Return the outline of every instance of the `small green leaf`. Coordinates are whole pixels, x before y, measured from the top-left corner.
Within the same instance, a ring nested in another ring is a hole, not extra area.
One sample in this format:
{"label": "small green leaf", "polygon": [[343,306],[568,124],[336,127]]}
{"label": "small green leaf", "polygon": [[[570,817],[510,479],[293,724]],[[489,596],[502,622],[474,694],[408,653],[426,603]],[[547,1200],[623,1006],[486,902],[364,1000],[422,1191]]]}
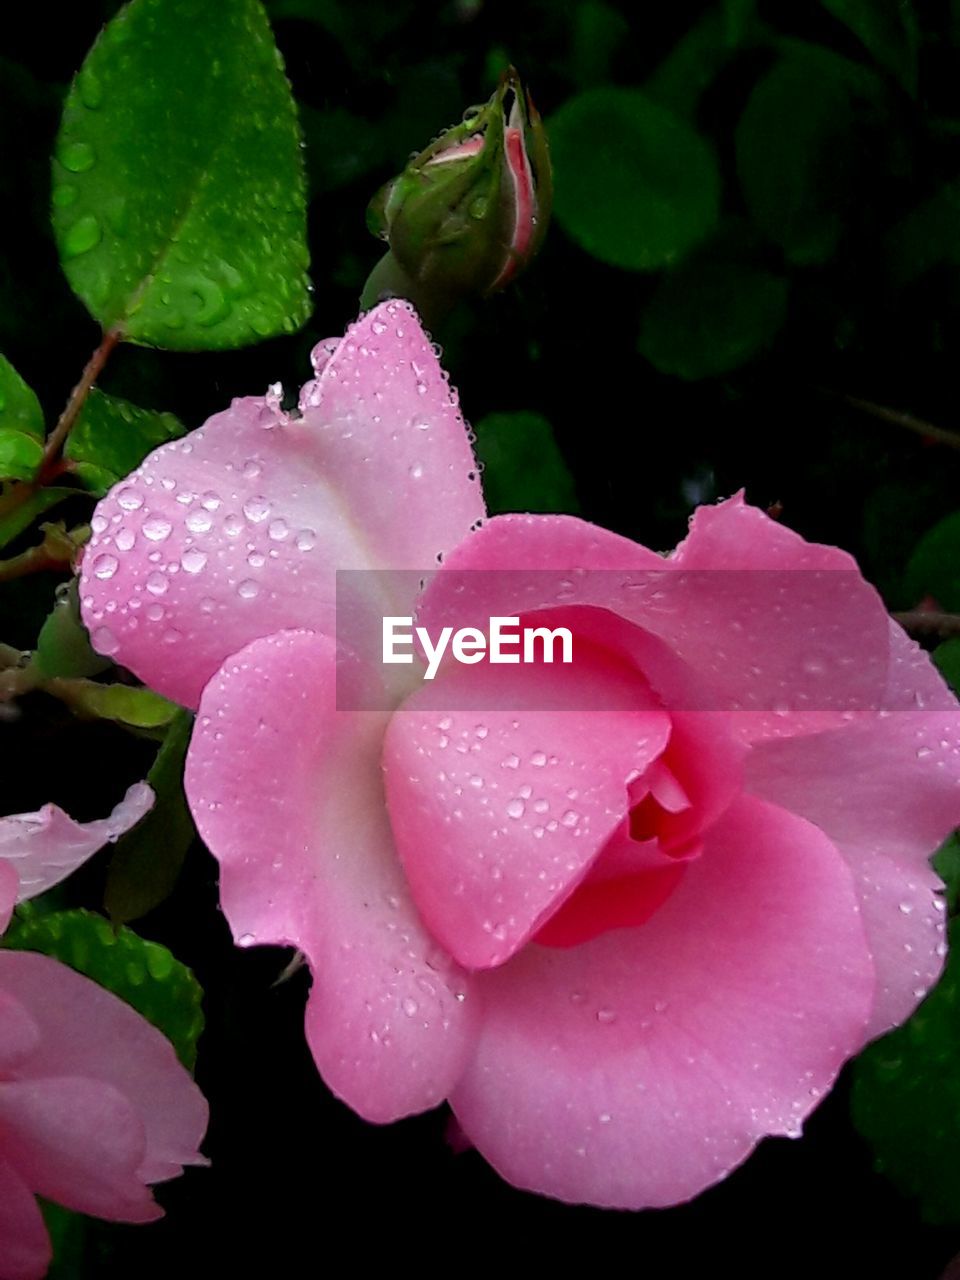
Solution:
{"label": "small green leaf", "polygon": [[295,106],[265,14],[258,0],[223,0],[210,5],[193,0],[133,0],[105,27],[72,85],[64,110],[53,169],[53,224],[63,267],[71,286],[105,329],[118,328],[124,337],[143,344],[182,350],[219,349],[240,346],[299,328],[309,314],[303,165]]}
{"label": "small green leaf", "polygon": [[904,596],[914,605],[929,597],[942,609],[950,612],[960,610],[960,512],[954,512],[940,521],[922,537],[911,556],[904,575]]}
{"label": "small green leaf", "polygon": [[42,514],[65,499],[77,496],[78,490],[61,487],[45,487],[34,492],[28,493],[22,501],[15,502],[11,499],[18,495],[14,489],[4,488],[0,496],[0,548],[4,547],[27,529]]}
{"label": "small green leaf", "polygon": [[785,278],[745,263],[703,262],[690,261],[664,277],[643,314],[638,344],[641,352],[659,371],[691,380],[721,375],[742,365],[769,347],[785,320],[789,285]]}
{"label": "small green leaf", "polygon": [[114,923],[125,923],[139,918],[165,900],[174,887],[188,849],[196,833],[183,790],[183,768],[193,722],[189,712],[181,711],[173,720],[147,778],[156,795],[155,805],[136,826],[118,841],[108,870],[104,906]]}
{"label": "small green leaf", "polygon": [[75,969],[131,1005],[170,1040],[184,1066],[191,1071],[195,1065],[197,1040],[203,1029],[202,991],[191,971],[161,945],[144,939],[125,927],[115,930],[105,918],[83,909],[44,914],[33,913],[28,904],[17,909],[13,922],[1,941],[4,947],[44,953]]}
{"label": "small green leaf", "polygon": [[90,643],[88,632],[80,617],[78,583],[74,577],[41,628],[33,657],[33,665],[41,679],[46,680],[56,677],[88,677],[99,674],[111,665],[110,660],[95,652]]}
{"label": "small green leaf", "polygon": [[911,0],[820,0],[827,10],[854,33],[878,64],[891,74],[910,95],[915,95],[917,88],[917,64],[919,44],[919,29]]}
{"label": "small green leaf", "polygon": [[711,146],[684,121],[642,93],[632,89],[600,88],[581,93],[564,104],[548,123],[555,182],[554,214],[565,231],[587,251],[609,264],[632,270],[652,270],[680,260],[713,229],[719,212],[720,176]]}
{"label": "small green leaf", "polygon": [[483,487],[488,509],[492,515],[512,511],[540,512],[575,512],[579,509],[572,479],[554,438],[550,422],[534,412],[521,412],[488,414],[475,425],[477,457],[484,466]]}
{"label": "small green leaf", "polygon": [[185,428],[173,414],[142,409],[126,400],[111,396],[94,389],[88,395],[65,446],[64,457],[73,464],[71,470],[99,497],[118,480],[133,471],[154,448],[185,433]]}
{"label": "small green leaf", "polygon": [[902,285],[917,279],[930,270],[943,264],[960,265],[960,182],[947,182],[932,195],[918,204],[894,227],[889,236],[885,258],[895,284]]}
{"label": "small green leaf", "polygon": [[106,719],[135,728],[154,729],[168,725],[181,708],[147,688],[116,684],[103,684],[82,678],[58,678],[45,682],[45,690],[66,704],[76,715],[90,719]]}
{"label": "small green leaf", "polygon": [[42,410],[35,394],[6,359],[0,354],[0,479],[33,480],[43,456],[44,422]]}
{"label": "small green leaf", "polygon": [[960,1162],[956,1159],[960,1141],[960,921],[954,920],[950,927],[951,954],[942,981],[904,1025],[869,1047],[854,1065],[851,1105],[854,1124],[873,1147],[877,1169],[889,1177],[903,1194],[918,1198],[924,1218],[937,1223],[960,1222]]}
{"label": "small green leaf", "polygon": [[845,215],[859,193],[862,198],[863,132],[854,101],[882,95],[880,84],[866,70],[826,50],[794,42],[754,88],[735,132],[737,168],[746,203],[757,226],[798,266],[829,260],[843,231]]}

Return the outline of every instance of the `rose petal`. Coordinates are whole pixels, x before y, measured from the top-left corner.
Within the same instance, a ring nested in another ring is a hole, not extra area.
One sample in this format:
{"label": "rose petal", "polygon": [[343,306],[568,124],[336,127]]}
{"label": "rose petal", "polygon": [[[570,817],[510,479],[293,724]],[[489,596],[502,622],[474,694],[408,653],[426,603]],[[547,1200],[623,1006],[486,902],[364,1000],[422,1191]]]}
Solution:
{"label": "rose petal", "polygon": [[[394,834],[418,909],[434,936],[464,966],[477,969],[501,963],[521,947],[576,886],[628,811],[628,784],[662,754],[670,733],[670,716],[651,706],[648,688],[630,668],[584,648],[572,665],[501,665],[453,666],[439,686],[422,685],[392,717],[383,746],[387,796]],[[460,708],[466,696],[482,710],[439,712],[436,705]],[[543,710],[548,704],[569,709]]]}
{"label": "rose petal", "polygon": [[702,859],[689,865],[681,886],[644,927],[616,931],[569,951],[530,946],[506,965],[475,978],[486,1008],[479,1044],[450,1101],[467,1136],[509,1182],[565,1200],[634,1209],[682,1202],[731,1171],[765,1134],[794,1134],[847,1057],[861,1044],[875,981],[848,867],[827,839],[809,823],[745,797],[713,828]]}
{"label": "rose petal", "polygon": [[[603,624],[610,645],[627,651],[671,709],[694,711],[735,710],[761,732],[795,732],[840,722],[843,715],[881,706],[890,658],[889,621],[878,595],[861,577],[849,557],[833,548],[813,548],[790,534],[789,547],[809,548],[792,559],[780,545],[783,528],[753,509],[732,501],[713,509],[707,528],[718,535],[695,556],[687,548],[698,526],[674,557],[666,558],[571,516],[501,516],[489,521],[445,558],[444,569],[428,583],[419,607],[420,622],[434,632],[445,624],[484,626],[492,615],[530,614],[537,609],[580,611],[585,626],[598,610],[608,611]],[[758,554],[757,565],[724,562],[726,546],[719,533],[736,526],[760,548],[769,536],[771,565]]]}
{"label": "rose petal", "polygon": [[19,878],[12,864],[7,862],[0,858],[0,936],[4,933],[9,924],[16,901],[19,888]]}
{"label": "rose petal", "polygon": [[824,830],[848,860],[855,874],[865,924],[878,973],[878,993],[870,1034],[878,1034],[906,1018],[940,974],[946,950],[941,882],[928,865],[931,854],[960,821],[960,724],[955,710],[896,712],[867,724],[853,724],[842,730],[765,744],[754,751],[748,763],[748,786],[753,792],[809,819]]}
{"label": "rose petal", "polygon": [[108,842],[113,842],[131,828],[152,808],[155,797],[150,785],[140,782],[132,785],[108,817],[86,823],[77,822],[56,805],[48,804],[36,812],[0,818],[0,862],[14,868],[19,880],[18,900],[22,901],[36,896],[62,881]]}
{"label": "rose petal", "polygon": [[19,1002],[39,1028],[40,1039],[35,1051],[18,1067],[19,1080],[40,1082],[49,1077],[77,1076],[110,1085],[128,1100],[145,1124],[146,1154],[138,1173],[142,1181],[154,1183],[180,1174],[184,1165],[205,1163],[197,1148],[206,1128],[208,1111],[205,1099],[179,1061],[169,1040],[128,1005],[93,982],[52,958],[36,953],[0,949],[0,989]]}
{"label": "rose petal", "polygon": [[0,1071],[8,1074],[32,1054],[38,1046],[40,1038],[40,1031],[36,1023],[25,1008],[7,992],[0,988]]}
{"label": "rose petal", "polygon": [[76,1077],[0,1082],[0,1119],[4,1154],[32,1191],[74,1210],[117,1221],[146,1222],[162,1217],[162,1211],[137,1173],[145,1157],[146,1137],[143,1122],[133,1105],[116,1089],[99,1081]]}
{"label": "rose petal", "polygon": [[287,627],[310,627],[333,634],[336,570],[430,569],[484,513],[473,456],[456,400],[410,304],[394,299],[368,313],[351,327],[307,394],[303,419],[289,421],[272,403],[258,398],[240,399],[187,438],[161,447],[101,502],[94,518],[95,533],[84,554],[81,583],[82,611],[95,647],[133,670],[153,688],[194,707],[203,685],[226,658],[260,635]]}
{"label": "rose petal", "polygon": [[283,943],[299,947],[307,956],[315,977],[307,1012],[307,1032],[317,1065],[330,1088],[367,1119],[385,1121],[434,1106],[444,1098],[458,1075],[473,1036],[473,1006],[466,977],[428,935],[416,912],[395,850],[384,801],[380,759],[385,721],[383,713],[336,710],[337,667],[334,641],[308,633],[286,632],[257,641],[227,662],[205,689],[186,771],[186,789],[201,835],[221,864],[221,901],[238,943]]}
{"label": "rose petal", "polygon": [[33,1194],[7,1160],[0,1156],[0,1275],[5,1280],[42,1280],[52,1260],[52,1250],[48,1234],[39,1208]]}

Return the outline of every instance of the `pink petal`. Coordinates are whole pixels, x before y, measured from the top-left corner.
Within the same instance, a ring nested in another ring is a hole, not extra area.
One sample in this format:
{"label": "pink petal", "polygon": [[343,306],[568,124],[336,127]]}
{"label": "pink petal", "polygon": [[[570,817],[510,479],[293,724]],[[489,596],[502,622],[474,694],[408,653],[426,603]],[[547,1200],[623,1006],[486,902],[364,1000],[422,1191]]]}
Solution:
{"label": "pink petal", "polygon": [[3,1153],[32,1191],[69,1208],[115,1221],[148,1222],[163,1216],[137,1172],[144,1159],[146,1140],[143,1122],[133,1105],[116,1089],[99,1081],[74,1076],[0,1083],[0,1127]]}
{"label": "pink petal", "polygon": [[386,716],[379,713],[336,710],[336,645],[327,637],[288,631],[257,641],[228,662],[206,686],[187,765],[185,786],[201,835],[221,864],[221,901],[238,943],[284,943],[304,950],[315,977],[307,1012],[307,1034],[320,1071],[330,1088],[365,1118],[382,1122],[438,1104],[453,1086],[472,1041],[475,1015],[466,977],[427,933],[417,914],[395,850],[384,800],[380,758]]}
{"label": "pink petal", "polygon": [[0,1073],[7,1076],[37,1049],[40,1039],[39,1028],[26,1009],[8,993],[0,988]]}
{"label": "pink petal", "polygon": [[824,835],[801,819],[745,797],[713,829],[702,859],[689,865],[682,883],[666,904],[642,928],[613,932],[569,951],[529,946],[506,965],[476,977],[486,1008],[479,1045],[450,1101],[468,1138],[510,1183],[566,1200],[633,1209],[685,1201],[732,1170],[765,1134],[795,1134],[846,1058],[862,1044],[875,981],[848,868]]}
{"label": "pink petal", "polygon": [[946,950],[940,880],[930,868],[928,859],[942,841],[960,822],[960,715],[954,711],[899,711],[865,724],[799,739],[770,742],[754,751],[748,765],[748,786],[753,792],[818,824],[834,842],[853,868],[878,979],[878,993],[870,1033],[876,1035],[904,1020],[939,976]]}
{"label": "pink petal", "polygon": [[152,808],[155,797],[150,785],[140,782],[133,785],[107,818],[85,823],[76,822],[55,804],[47,804],[38,812],[0,818],[0,863],[13,868],[19,879],[18,901],[32,898],[61,882],[108,842],[113,842],[131,828]]}
{"label": "pink petal", "polygon": [[185,439],[161,447],[101,502],[94,518],[94,535],[84,554],[81,587],[84,617],[96,647],[130,668],[154,688],[193,707],[204,684],[226,658],[259,636],[287,627],[308,627],[334,634],[335,572],[347,569],[428,569],[484,514],[474,459],[456,400],[414,312],[406,302],[395,300],[380,305],[353,325],[303,396],[303,419],[289,420],[270,399],[242,398]]}
{"label": "pink petal", "polygon": [[32,1193],[12,1166],[0,1154],[0,1275],[5,1280],[43,1280],[52,1259],[52,1248],[40,1210]]}
{"label": "pink petal", "polygon": [[138,1172],[142,1181],[152,1183],[178,1175],[184,1165],[205,1163],[197,1148],[206,1128],[208,1108],[203,1096],[179,1061],[168,1039],[127,1004],[67,966],[41,954],[0,949],[0,989],[21,1004],[39,1028],[40,1040],[36,1050],[17,1068],[20,1081],[40,1083],[51,1077],[81,1077],[115,1088],[134,1107],[146,1130],[146,1155]]}
{"label": "pink petal", "polygon": [[5,931],[9,923],[16,902],[19,889],[19,878],[12,864],[6,862],[0,857],[0,936]]}
{"label": "pink petal", "polygon": [[[392,717],[383,746],[387,796],[396,843],[418,908],[432,933],[454,958],[470,969],[501,964],[522,946],[576,886],[628,811],[628,783],[643,772],[667,746],[671,719],[651,706],[648,688],[629,667],[585,650],[572,666],[453,666],[438,685],[423,684]],[[467,698],[482,710],[439,712],[435,706],[461,707]]]}
{"label": "pink petal", "polygon": [[[890,658],[889,621],[877,593],[863,580],[847,556],[833,548],[811,547],[793,534],[780,546],[785,530],[756,510],[729,502],[711,510],[707,527],[718,535],[695,557],[689,548],[699,524],[674,556],[664,559],[642,547],[575,518],[562,516],[506,516],[493,518],[445,557],[444,570],[429,581],[420,604],[419,620],[433,632],[444,624],[483,625],[491,615],[532,614],[541,608],[573,615],[596,639],[629,654],[671,710],[735,710],[759,732],[803,731],[840,722],[842,716],[881,705]],[[761,550],[767,537],[772,564],[741,564],[742,555],[727,561],[727,540],[718,536],[731,525]],[[600,623],[597,610],[608,611]]]}

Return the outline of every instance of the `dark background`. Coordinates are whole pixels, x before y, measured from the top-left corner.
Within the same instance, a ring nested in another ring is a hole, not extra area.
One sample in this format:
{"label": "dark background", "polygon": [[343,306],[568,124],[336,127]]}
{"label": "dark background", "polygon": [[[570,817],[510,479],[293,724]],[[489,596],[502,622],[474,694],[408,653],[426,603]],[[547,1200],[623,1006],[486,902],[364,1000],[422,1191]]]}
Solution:
{"label": "dark background", "polygon": [[[659,548],[675,545],[693,505],[745,488],[752,503],[782,505],[783,519],[807,537],[847,547],[896,608],[914,605],[903,571],[919,536],[956,507],[960,464],[956,449],[849,404],[852,396],[958,430],[956,345],[960,332],[960,212],[922,239],[924,261],[905,273],[890,270],[891,239],[916,206],[946,190],[960,170],[960,5],[916,3],[921,36],[919,95],[886,81],[885,116],[853,128],[857,148],[824,168],[823,183],[837,182],[844,231],[827,261],[797,266],[758,232],[748,231],[750,259],[790,280],[786,321],[764,351],[723,376],[688,381],[658,372],[636,349],[640,319],[659,281],[597,262],[554,226],[539,262],[502,297],[466,305],[437,335],[469,421],[494,411],[535,410],[550,420],[586,517]],[[960,1230],[933,1227],[879,1175],[848,1117],[845,1078],[812,1119],[802,1142],[767,1141],[740,1171],[687,1207],[633,1215],[564,1206],[510,1189],[474,1153],[454,1154],[445,1141],[446,1114],[439,1112],[380,1129],[365,1124],[326,1093],[301,1036],[306,975],[273,987],[289,956],[277,950],[235,951],[217,906],[215,864],[198,846],[172,899],[136,926],[194,968],[208,996],[197,1076],[214,1109],[206,1150],[214,1164],[160,1190],[169,1217],[153,1228],[92,1227],[82,1273],[106,1277],[308,1275],[358,1268],[623,1268],[638,1276],[697,1276],[730,1271],[776,1275],[797,1265],[826,1276],[935,1278],[960,1246]],[[418,148],[490,92],[505,61],[517,64],[546,119],[583,85],[577,4],[528,0],[423,4],[408,0],[280,0],[268,6],[298,101],[304,106],[316,312],[304,333],[234,353],[187,355],[120,348],[100,385],[146,406],[172,410],[191,428],[234,396],[305,381],[311,344],[345,328],[380,249],[363,224],[367,199]],[[55,416],[98,339],[97,327],[63,281],[48,226],[48,164],[65,89],[114,4],[34,2],[5,6],[0,51],[0,199],[7,228],[0,249],[0,346]],[[2,725],[2,812],[30,810],[53,798],[79,817],[99,816],[148,765],[153,749],[107,727],[77,726],[50,700],[35,696],[16,725]],[[776,55],[763,43],[735,50],[702,96],[695,123],[717,148],[725,181],[724,226],[738,233],[749,221],[735,173],[734,130],[752,90]],[[641,86],[712,5],[610,2],[628,27],[594,81]],[[872,65],[858,40],[819,3],[779,0],[758,7],[772,29]],[[29,648],[50,602],[51,582],[38,574],[6,592],[0,641]],[[70,882],[71,901],[96,906],[104,869],[98,859]]]}

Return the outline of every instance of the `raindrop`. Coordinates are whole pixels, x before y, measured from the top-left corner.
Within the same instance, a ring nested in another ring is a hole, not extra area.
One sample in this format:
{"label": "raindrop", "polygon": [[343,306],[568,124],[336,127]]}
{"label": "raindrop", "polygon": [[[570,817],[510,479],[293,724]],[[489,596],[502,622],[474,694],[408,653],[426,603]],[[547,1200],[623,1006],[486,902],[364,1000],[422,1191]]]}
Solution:
{"label": "raindrop", "polygon": [[94,575],[99,579],[104,580],[111,578],[114,574],[118,566],[118,560],[111,554],[105,553],[98,556],[94,561],[92,566]]}
{"label": "raindrop", "polygon": [[207,555],[203,552],[197,549],[189,549],[182,554],[180,563],[184,571],[191,574],[199,573],[203,569],[207,562]]}
{"label": "raindrop", "polygon": [[117,501],[119,506],[126,511],[133,511],[139,509],[143,503],[143,496],[135,489],[130,486],[120,489],[117,495]]}
{"label": "raindrop", "polygon": [[259,593],[259,585],[251,579],[247,579],[240,582],[237,588],[237,593],[241,598],[249,600],[255,598]]}
{"label": "raindrop", "polygon": [[161,517],[154,517],[144,522],[142,529],[144,536],[151,541],[156,542],[164,541],[171,533],[172,527],[169,521]]}

